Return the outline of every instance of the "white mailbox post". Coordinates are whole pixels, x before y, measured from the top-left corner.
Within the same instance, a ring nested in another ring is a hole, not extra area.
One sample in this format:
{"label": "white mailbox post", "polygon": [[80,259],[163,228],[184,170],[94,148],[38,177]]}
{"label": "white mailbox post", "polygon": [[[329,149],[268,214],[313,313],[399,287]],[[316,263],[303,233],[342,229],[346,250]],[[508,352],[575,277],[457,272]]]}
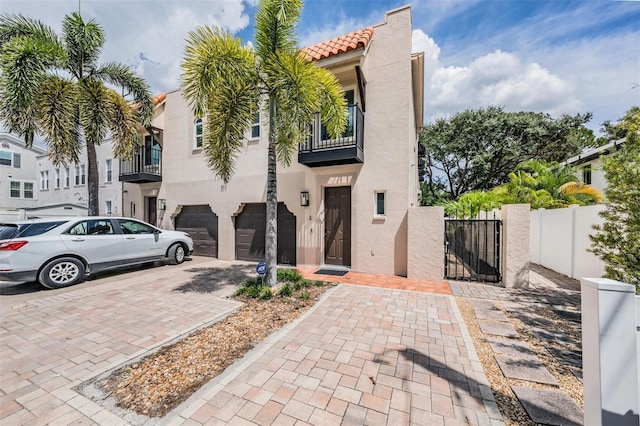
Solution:
{"label": "white mailbox post", "polygon": [[596,278],[582,278],[581,284],[584,405],[585,425],[639,425],[638,370],[636,307],[635,286],[608,279]]}

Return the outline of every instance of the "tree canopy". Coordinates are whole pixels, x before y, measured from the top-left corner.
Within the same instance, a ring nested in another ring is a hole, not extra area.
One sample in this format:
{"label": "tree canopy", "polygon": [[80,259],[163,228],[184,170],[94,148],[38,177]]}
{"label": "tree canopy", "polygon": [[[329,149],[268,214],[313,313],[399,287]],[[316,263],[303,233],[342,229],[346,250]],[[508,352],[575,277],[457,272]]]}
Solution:
{"label": "tree canopy", "polygon": [[331,136],[336,138],[344,129],[347,123],[346,104],[339,82],[331,72],[308,61],[298,49],[295,29],[302,7],[301,0],[260,0],[256,17],[255,49],[244,45],[242,40],[217,27],[200,27],[189,34],[182,67],[182,79],[185,96],[197,117],[205,117],[206,127],[204,132],[203,151],[213,172],[226,182],[232,177],[236,159],[244,145],[244,134],[252,124],[258,110],[263,112],[262,117],[268,117],[268,134],[265,259],[267,283],[273,286],[276,282],[277,246],[277,161],[288,166],[315,113],[321,112],[322,120]]}
{"label": "tree canopy", "polygon": [[491,106],[486,108],[461,112],[448,119],[440,119],[424,128],[419,137],[426,150],[425,194],[422,199],[434,201],[456,198],[469,191],[486,190],[505,183],[509,180],[509,174],[522,162],[533,159],[550,162],[559,162],[579,153],[584,148],[598,145],[592,132],[583,126],[591,119],[591,114],[564,115],[554,120],[547,114],[531,112],[507,112],[501,107]]}
{"label": "tree canopy", "polygon": [[591,237],[592,243],[591,250],[605,261],[605,273],[606,277],[637,286],[635,291],[640,293],[640,108],[634,105],[615,126],[616,134],[624,136],[625,144],[621,150],[602,160],[608,187],[605,191],[608,203],[607,209],[600,213],[605,222],[600,226],[595,226],[597,232]]}
{"label": "tree canopy", "polygon": [[[92,20],[87,22],[77,12],[64,17],[61,36],[41,22],[21,15],[0,15],[0,117],[9,131],[24,137],[27,146],[31,146],[36,133],[42,135],[48,148],[48,155],[54,165],[66,165],[79,162],[79,156],[84,141],[87,150],[88,205],[89,215],[97,215],[99,211],[98,190],[98,173],[95,146],[101,144],[109,133],[113,141],[114,157],[125,158],[131,156],[138,148],[142,140],[138,125],[149,125],[153,114],[153,101],[147,84],[128,66],[118,63],[99,64],[98,59],[105,41],[104,30]],[[113,86],[119,87],[132,95],[129,103]]]}

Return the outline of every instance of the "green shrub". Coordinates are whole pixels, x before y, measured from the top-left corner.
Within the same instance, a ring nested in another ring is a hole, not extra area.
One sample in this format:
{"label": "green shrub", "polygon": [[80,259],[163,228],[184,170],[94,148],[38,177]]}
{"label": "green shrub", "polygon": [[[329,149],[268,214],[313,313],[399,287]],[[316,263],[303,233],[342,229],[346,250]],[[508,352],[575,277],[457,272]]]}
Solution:
{"label": "green shrub", "polygon": [[300,299],[304,300],[308,300],[310,298],[310,294],[309,293],[305,291],[300,294]]}
{"label": "green shrub", "polygon": [[301,281],[297,281],[299,282],[294,282],[293,287],[294,290],[297,291],[301,290],[303,286]]}
{"label": "green shrub", "polygon": [[282,297],[287,297],[292,295],[292,289],[289,283],[287,282],[280,288],[279,295],[284,296]]}
{"label": "green shrub", "polygon": [[277,281],[280,282],[293,282],[293,283],[301,281],[303,278],[299,272],[294,269],[277,269]]}
{"label": "green shrub", "polygon": [[273,295],[270,287],[268,286],[260,286],[260,290],[257,298],[261,300],[265,300],[270,299]]}
{"label": "green shrub", "polygon": [[323,287],[325,284],[325,282],[320,280],[316,280],[315,282],[314,280],[314,285],[317,287]]}

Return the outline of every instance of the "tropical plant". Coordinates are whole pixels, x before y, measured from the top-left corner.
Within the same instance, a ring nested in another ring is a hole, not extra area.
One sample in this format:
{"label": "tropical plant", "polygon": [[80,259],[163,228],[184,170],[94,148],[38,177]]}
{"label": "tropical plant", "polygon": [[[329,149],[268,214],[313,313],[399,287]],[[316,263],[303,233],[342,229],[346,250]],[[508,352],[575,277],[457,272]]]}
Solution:
{"label": "tropical plant", "polygon": [[[153,113],[153,101],[147,84],[127,66],[113,62],[100,65],[97,61],[105,41],[104,30],[92,20],[87,22],[77,12],[64,17],[60,36],[42,22],[20,15],[0,15],[0,117],[7,130],[24,137],[27,147],[32,145],[36,133],[42,135],[48,148],[48,155],[54,165],[78,164],[83,140],[86,145],[88,190],[88,215],[97,215],[99,211],[98,187],[99,177],[95,150],[110,133],[116,158],[128,158],[137,150],[142,140],[137,126],[150,124]],[[131,94],[130,103],[112,86],[118,87]]]}
{"label": "tropical plant", "polygon": [[309,62],[297,47],[295,26],[299,19],[302,6],[301,0],[260,0],[256,17],[255,48],[244,45],[242,40],[217,27],[200,27],[189,33],[182,66],[182,80],[184,95],[196,116],[207,118],[202,148],[211,170],[226,183],[233,175],[235,162],[243,147],[244,135],[261,107],[268,119],[268,136],[265,257],[267,283],[272,286],[276,284],[277,245],[277,161],[286,166],[291,164],[298,143],[303,141],[308,124],[316,112],[321,112],[322,119],[331,137],[337,137],[347,125],[346,105],[340,85],[332,73]]}
{"label": "tropical plant", "polygon": [[634,106],[625,115],[618,125],[619,134],[625,135],[625,144],[621,150],[609,157],[602,159],[603,167],[608,186],[605,192],[608,202],[607,209],[599,214],[605,219],[602,225],[593,227],[597,232],[591,237],[592,243],[591,250],[605,262],[605,276],[609,278],[635,285],[636,292],[640,292],[640,135],[640,108]]}
{"label": "tropical plant", "polygon": [[503,202],[516,203],[528,203],[533,208],[557,208],[566,207],[573,204],[582,205],[596,204],[602,202],[603,196],[598,190],[584,183],[580,183],[570,167],[536,160],[531,160],[521,163],[509,176],[509,182],[503,186],[496,188],[494,192],[502,195]]}
{"label": "tropical plant", "polygon": [[603,201],[603,193],[589,185],[579,182],[570,167],[542,161],[531,160],[521,163],[515,170],[509,174],[509,182],[486,191],[474,191],[463,194],[457,200],[440,203],[445,207],[446,215],[461,217],[476,217],[480,211],[486,211],[494,209],[506,204],[524,203],[530,204],[533,209],[544,208],[562,208],[573,204],[582,205],[596,204]]}
{"label": "tropical plant", "polygon": [[507,112],[501,107],[490,106],[476,110],[466,110],[448,119],[441,119],[424,127],[420,134],[420,143],[425,146],[426,156],[425,185],[422,196],[426,203],[438,203],[444,196],[452,200],[467,192],[488,189],[508,182],[510,173],[523,161],[538,159],[549,162],[560,161],[577,154],[583,149],[597,144],[592,132],[583,126],[591,119],[591,114],[565,115],[555,120],[546,114],[530,112]]}

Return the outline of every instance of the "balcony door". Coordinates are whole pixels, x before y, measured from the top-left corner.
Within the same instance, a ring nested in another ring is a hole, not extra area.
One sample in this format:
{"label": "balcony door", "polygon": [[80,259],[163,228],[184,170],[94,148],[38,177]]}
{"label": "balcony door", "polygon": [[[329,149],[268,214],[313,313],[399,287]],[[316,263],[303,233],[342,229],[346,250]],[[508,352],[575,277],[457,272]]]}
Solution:
{"label": "balcony door", "polygon": [[332,265],[351,266],[351,187],[326,187],[325,192],[325,264]]}
{"label": "balcony door", "polygon": [[[346,90],[343,94],[347,104],[348,122],[346,127],[343,133],[340,137],[340,139],[348,139],[354,137],[354,130],[355,114],[354,108],[350,107],[355,104],[355,93],[353,89],[349,89],[351,90]],[[332,140],[324,124],[321,124],[321,141],[327,141]]]}

